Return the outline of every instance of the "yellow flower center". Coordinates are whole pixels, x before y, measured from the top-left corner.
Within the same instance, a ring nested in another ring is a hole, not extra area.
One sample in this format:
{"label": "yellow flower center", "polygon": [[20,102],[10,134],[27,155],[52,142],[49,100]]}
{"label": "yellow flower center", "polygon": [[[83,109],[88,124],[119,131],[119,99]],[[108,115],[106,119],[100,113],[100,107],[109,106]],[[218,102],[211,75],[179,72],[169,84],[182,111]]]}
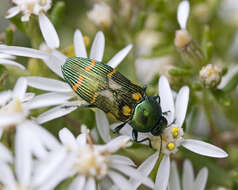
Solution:
{"label": "yellow flower center", "polygon": [[174,138],[177,138],[179,133],[179,128],[177,127],[173,127],[171,131],[172,134]]}
{"label": "yellow flower center", "polygon": [[175,148],[175,144],[171,142],[170,143],[169,142],[167,146],[169,150],[173,150]]}
{"label": "yellow flower center", "polygon": [[85,35],[86,36],[83,36],[84,43],[87,48],[90,44],[90,38],[89,37]]}

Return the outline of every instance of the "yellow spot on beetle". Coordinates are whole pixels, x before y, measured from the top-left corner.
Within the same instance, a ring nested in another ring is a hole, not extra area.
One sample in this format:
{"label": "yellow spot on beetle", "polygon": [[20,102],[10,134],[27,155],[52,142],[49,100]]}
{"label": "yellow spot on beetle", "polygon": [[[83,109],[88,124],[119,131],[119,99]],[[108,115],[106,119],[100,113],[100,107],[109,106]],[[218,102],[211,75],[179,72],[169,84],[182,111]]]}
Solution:
{"label": "yellow spot on beetle", "polygon": [[129,106],[124,106],[122,112],[123,110],[123,114],[126,116],[129,116],[131,112],[131,110]]}
{"label": "yellow spot on beetle", "polygon": [[133,93],[132,96],[133,99],[137,101],[141,100],[142,97],[140,93],[136,92],[138,93]]}
{"label": "yellow spot on beetle", "polygon": [[108,116],[114,119],[116,119],[116,117],[110,112],[108,112],[107,115]]}
{"label": "yellow spot on beetle", "polygon": [[116,71],[116,69],[113,69],[113,71],[107,74],[108,78],[111,78],[112,76]]}
{"label": "yellow spot on beetle", "polygon": [[89,66],[85,67],[85,70],[89,71],[90,70],[94,67],[96,60],[91,60],[91,64]]}
{"label": "yellow spot on beetle", "polygon": [[170,143],[169,142],[167,146],[169,150],[173,150],[175,148],[175,144],[171,142]]}
{"label": "yellow spot on beetle", "polygon": [[82,84],[83,78],[82,76],[79,76],[79,78],[77,82],[73,87],[73,90],[76,91],[77,91],[77,88]]}
{"label": "yellow spot on beetle", "polygon": [[98,95],[99,94],[95,93],[91,101],[90,100],[90,104],[91,104],[95,103],[96,99]]}

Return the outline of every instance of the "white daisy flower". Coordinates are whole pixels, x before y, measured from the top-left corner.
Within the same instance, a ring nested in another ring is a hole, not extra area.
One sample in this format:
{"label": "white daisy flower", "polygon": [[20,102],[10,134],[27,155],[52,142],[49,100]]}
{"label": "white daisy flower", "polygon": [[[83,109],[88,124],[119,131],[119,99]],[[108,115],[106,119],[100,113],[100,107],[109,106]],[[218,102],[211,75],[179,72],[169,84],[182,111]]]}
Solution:
{"label": "white daisy flower", "polygon": [[[55,163],[55,170],[63,175],[67,174],[67,177],[74,176],[74,178],[68,189],[71,190],[78,189],[76,190],[85,189],[91,190],[102,189],[109,187],[105,189],[110,189],[113,185],[120,189],[134,189],[129,182],[128,178],[132,178],[140,181],[144,184],[151,188],[153,187],[153,182],[148,178],[143,176],[134,168],[134,164],[129,158],[120,155],[116,155],[115,152],[122,148],[124,148],[128,146],[129,137],[125,136],[121,136],[116,138],[104,145],[96,145],[92,144],[91,138],[85,133],[79,135],[76,139],[73,135],[68,129],[64,128],[59,133],[59,137],[63,145],[61,151],[58,151],[58,156],[55,156],[49,163]],[[48,167],[46,163],[45,165],[41,167],[41,171]]]}
{"label": "white daisy flower", "polygon": [[175,39],[174,42],[176,47],[181,48],[185,48],[192,40],[192,38],[186,29],[187,22],[189,14],[190,9],[189,2],[186,0],[184,0],[179,4],[177,14],[177,19],[180,26],[180,30],[177,30],[175,35]]}
{"label": "white daisy flower", "polygon": [[3,132],[8,129],[13,127],[16,128],[16,132],[15,143],[18,144],[24,143],[21,141],[29,141],[30,148],[33,154],[39,157],[43,157],[47,154],[45,148],[46,148],[51,150],[59,146],[55,138],[43,128],[37,124],[33,121],[28,119],[29,111],[36,108],[54,105],[56,105],[66,101],[70,97],[66,94],[58,96],[53,93],[44,94],[34,97],[34,94],[30,93],[26,93],[27,85],[27,81],[23,78],[19,78],[13,90],[14,91],[8,90],[9,91],[0,92],[0,139]]}
{"label": "white daisy flower", "polygon": [[185,160],[183,165],[182,186],[181,188],[180,182],[180,178],[178,172],[177,166],[175,162],[173,161],[172,160],[168,188],[170,190],[182,190],[180,189],[187,190],[193,189],[200,190],[205,190],[207,180],[208,176],[208,169],[205,167],[201,169],[198,173],[196,178],[194,177],[194,173],[192,165],[190,161],[189,160]]}
{"label": "white daisy flower", "polygon": [[[5,190],[33,190],[31,189],[37,190],[42,190],[40,189],[48,190],[52,190],[65,178],[61,178],[58,173],[54,171],[54,167],[52,167],[52,163],[48,163],[48,167],[43,171],[35,170],[37,165],[38,169],[42,162],[33,158],[31,150],[32,147],[31,144],[34,137],[33,135],[32,138],[28,138],[30,134],[22,131],[16,135],[15,150],[15,158],[11,157],[11,162],[13,158],[14,160],[14,167],[8,165],[8,163],[0,161],[0,166],[1,170],[0,175],[0,182],[3,186],[2,188]],[[36,179],[41,179],[41,183],[36,183]],[[43,180],[41,175],[44,171],[45,175]],[[20,136],[25,136],[18,142]],[[52,156],[47,154],[47,158]],[[2,151],[0,155],[1,156]],[[1,152],[1,147],[0,150]]]}
{"label": "white daisy flower", "polygon": [[44,13],[48,11],[51,7],[51,0],[13,0],[13,2],[15,6],[9,9],[6,18],[10,18],[13,17],[19,13],[22,13],[23,16],[21,18],[22,22],[30,21],[29,20],[31,15],[33,14],[38,16],[40,29],[45,40],[48,46],[52,48],[58,48],[59,46],[59,39],[57,35],[56,31],[53,25],[49,19]]}
{"label": "white daisy flower", "polygon": [[[29,48],[19,47],[0,45],[0,51],[14,55],[19,56],[23,56],[37,58],[42,59],[49,68],[59,76],[63,78],[61,67],[66,61],[67,57],[58,51],[52,49],[51,52],[46,52]],[[75,53],[77,57],[87,57],[94,59],[98,61],[102,61],[104,50],[105,40],[103,32],[99,31],[96,35],[94,40],[92,44],[91,50],[89,56],[87,54],[82,34],[80,30],[76,30],[74,36],[74,45]],[[78,99],[78,97],[68,84],[59,80],[41,77],[26,77],[28,85],[35,88],[61,94],[62,93],[71,93],[71,98],[75,98]],[[67,114],[75,110],[78,106],[82,105],[83,101],[76,100],[78,101],[71,101],[51,109],[38,116],[35,120],[40,124]],[[111,59],[107,64],[114,68],[125,58],[131,49],[133,45],[128,45],[111,58]]]}
{"label": "white daisy flower", "polygon": [[89,19],[93,21],[96,25],[104,27],[110,27],[112,23],[112,11],[110,7],[106,3],[102,2],[101,2],[93,5],[93,9],[88,12],[88,15]]}
{"label": "white daisy flower", "polygon": [[10,55],[3,53],[0,52],[0,65],[5,65],[14,66],[22,70],[25,70],[25,67],[24,66],[20,64],[15,61],[15,56]]}
{"label": "white daisy flower", "polygon": [[[162,112],[170,111],[167,116],[165,116],[170,126],[165,129],[161,134],[162,138],[162,147],[161,152],[163,157],[160,163],[157,173],[155,184],[155,189],[165,190],[167,188],[170,171],[170,154],[173,154],[177,152],[180,145],[191,151],[201,155],[218,158],[224,158],[228,156],[226,152],[219,148],[213,145],[204,142],[199,140],[188,139],[184,139],[183,136],[184,133],[182,127],[185,117],[187,109],[189,97],[189,88],[185,86],[181,88],[176,97],[175,107],[172,93],[168,82],[166,78],[162,76],[159,81],[159,96],[160,94]],[[143,172],[145,175],[149,175],[159,157],[159,154],[161,142],[160,137],[154,136],[149,136],[152,141],[152,146],[158,150],[157,152],[148,158],[139,166],[138,170]]]}

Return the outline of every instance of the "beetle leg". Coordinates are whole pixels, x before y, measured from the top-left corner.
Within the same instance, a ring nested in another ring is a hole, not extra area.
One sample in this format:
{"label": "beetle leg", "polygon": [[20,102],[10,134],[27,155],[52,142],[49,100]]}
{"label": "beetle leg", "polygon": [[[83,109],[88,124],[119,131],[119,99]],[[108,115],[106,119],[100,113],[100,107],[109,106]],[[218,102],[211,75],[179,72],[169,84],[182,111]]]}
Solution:
{"label": "beetle leg", "polygon": [[119,133],[120,130],[124,127],[127,122],[125,122],[121,124],[112,130],[113,133]]}
{"label": "beetle leg", "polygon": [[147,86],[148,85],[144,85],[142,88],[144,92],[146,92]]}
{"label": "beetle leg", "polygon": [[89,104],[81,107],[86,108],[96,108],[98,107],[92,104]]}
{"label": "beetle leg", "polygon": [[172,112],[170,111],[166,111],[161,114],[166,115],[168,115],[168,113]]}
{"label": "beetle leg", "polygon": [[148,137],[138,141],[138,132],[135,130],[133,130],[132,133],[132,138],[135,142],[140,143],[146,141],[150,142],[149,143],[150,148],[152,148],[151,139],[148,138]]}

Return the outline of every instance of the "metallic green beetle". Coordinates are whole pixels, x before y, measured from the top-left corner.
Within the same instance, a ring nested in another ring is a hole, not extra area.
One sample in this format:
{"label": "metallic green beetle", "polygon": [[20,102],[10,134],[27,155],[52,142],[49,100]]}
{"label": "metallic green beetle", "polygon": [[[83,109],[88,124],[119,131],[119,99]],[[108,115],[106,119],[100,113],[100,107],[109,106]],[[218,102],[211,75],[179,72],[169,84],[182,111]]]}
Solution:
{"label": "metallic green beetle", "polygon": [[62,68],[62,72],[66,81],[80,97],[89,103],[88,107],[96,107],[104,111],[109,116],[123,122],[123,123],[114,129],[113,132],[119,132],[122,127],[127,123],[131,125],[133,129],[132,134],[133,140],[137,142],[142,142],[148,140],[151,147],[151,142],[149,138],[138,140],[138,132],[151,132],[152,135],[159,136],[165,127],[167,127],[167,121],[162,112],[160,104],[160,99],[159,95],[150,97],[145,94],[146,88],[142,88],[134,84],[124,76],[111,67],[101,62],[92,59],[77,57],[73,58],[68,58]]}

